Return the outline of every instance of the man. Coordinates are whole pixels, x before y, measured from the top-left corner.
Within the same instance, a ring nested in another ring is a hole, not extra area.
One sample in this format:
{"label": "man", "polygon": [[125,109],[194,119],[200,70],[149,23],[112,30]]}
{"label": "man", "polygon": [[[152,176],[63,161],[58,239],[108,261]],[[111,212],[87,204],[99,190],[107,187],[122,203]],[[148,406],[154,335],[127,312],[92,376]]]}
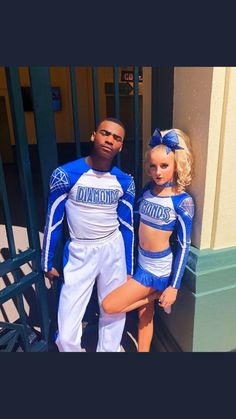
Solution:
{"label": "man", "polygon": [[[42,259],[42,267],[48,278],[52,279],[60,275],[53,266],[53,259],[62,228],[62,223],[65,213],[71,239],[65,244],[63,261],[64,281],[60,295],[58,313],[58,336],[56,342],[60,352],[81,352],[82,320],[96,280],[99,305],[106,295],[126,281],[128,276],[133,274],[133,208],[135,189],[133,178],[112,165],[114,157],[122,150],[125,133],[125,129],[121,121],[114,118],[105,118],[98,126],[91,136],[93,143],[93,148],[89,156],[68,163],[56,169],[52,174],[50,181],[50,192],[47,218],[44,236]],[[100,306],[97,352],[115,352],[120,350],[120,343],[125,323],[125,314],[107,315]]]}

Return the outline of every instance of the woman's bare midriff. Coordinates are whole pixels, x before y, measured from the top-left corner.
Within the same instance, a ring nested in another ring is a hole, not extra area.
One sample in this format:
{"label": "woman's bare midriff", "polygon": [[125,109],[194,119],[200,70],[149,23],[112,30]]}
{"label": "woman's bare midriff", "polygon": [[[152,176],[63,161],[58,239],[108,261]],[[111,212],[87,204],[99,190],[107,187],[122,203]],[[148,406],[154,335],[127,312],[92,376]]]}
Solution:
{"label": "woman's bare midriff", "polygon": [[169,241],[169,239],[172,233],[172,231],[167,231],[156,229],[145,224],[141,222],[140,221],[139,230],[139,243],[140,247],[144,249],[144,250],[156,252],[162,251],[166,249],[170,246]]}

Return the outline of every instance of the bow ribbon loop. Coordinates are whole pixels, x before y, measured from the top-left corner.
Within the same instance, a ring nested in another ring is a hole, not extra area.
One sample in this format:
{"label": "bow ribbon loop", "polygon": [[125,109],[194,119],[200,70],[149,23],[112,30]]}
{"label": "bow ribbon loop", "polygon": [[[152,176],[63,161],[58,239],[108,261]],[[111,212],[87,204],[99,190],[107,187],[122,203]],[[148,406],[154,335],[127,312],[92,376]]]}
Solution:
{"label": "bow ribbon loop", "polygon": [[184,149],[183,147],[179,146],[179,140],[177,135],[174,129],[170,131],[166,134],[163,137],[160,131],[160,129],[156,128],[151,138],[150,139],[149,146],[152,148],[158,145],[162,144],[166,146],[166,153],[169,154],[169,152],[174,151],[180,149]]}

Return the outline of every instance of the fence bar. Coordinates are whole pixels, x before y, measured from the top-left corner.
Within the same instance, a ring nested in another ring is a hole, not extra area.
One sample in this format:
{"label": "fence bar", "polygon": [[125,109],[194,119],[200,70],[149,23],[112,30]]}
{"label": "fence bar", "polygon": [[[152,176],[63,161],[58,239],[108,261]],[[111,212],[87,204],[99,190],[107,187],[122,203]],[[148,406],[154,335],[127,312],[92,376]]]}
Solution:
{"label": "fence bar", "polygon": [[[10,254],[12,258],[18,259],[16,256],[16,251],[13,232],[11,219],[6,188],[2,163],[1,156],[0,157],[0,189],[3,203],[6,226],[6,229]],[[15,271],[14,263],[10,263],[14,260],[9,258],[7,261],[0,263],[0,275],[3,277],[7,272],[12,272],[15,282],[20,282],[20,278],[19,273]],[[27,324],[22,295],[17,295],[17,306],[21,322],[25,329],[27,326]],[[27,350],[31,349],[30,348],[27,341],[25,341],[25,335],[24,340]],[[0,298],[0,304],[3,304],[3,293],[1,293]],[[3,344],[2,341],[1,339],[1,344]],[[22,257],[21,260],[22,263]]]}
{"label": "fence bar", "polygon": [[115,66],[114,68],[113,66],[113,72],[114,86],[115,104],[115,117],[118,119],[120,119],[120,108],[119,91],[119,67]]}
{"label": "fence bar", "polygon": [[40,164],[43,189],[44,206],[46,210],[48,195],[48,191],[49,179],[52,172],[58,165],[58,160],[56,140],[56,136],[54,116],[52,104],[52,96],[50,76],[48,67],[35,67],[29,67],[30,81],[31,79],[32,98],[37,140]]}
{"label": "fence bar", "polygon": [[[9,205],[8,200],[4,174],[1,156],[0,154],[0,193],[1,199],[3,203],[4,214],[6,226],[6,231],[8,242],[11,257],[13,257],[16,255],[16,251],[13,232]],[[1,269],[1,264],[0,267]]]}
{"label": "fence bar", "polygon": [[96,67],[92,67],[92,76],[93,92],[93,96],[94,112],[94,116],[95,126],[96,128],[99,122],[100,122],[99,109],[98,89],[98,82],[97,73],[97,69]]}
{"label": "fence bar", "polygon": [[74,133],[76,148],[76,154],[77,158],[81,158],[80,136],[79,122],[78,117],[78,106],[77,93],[76,84],[75,71],[75,67],[70,67],[70,73],[71,87],[72,101],[73,119]]}
{"label": "fence bar", "polygon": [[8,273],[18,269],[24,264],[28,262],[33,260],[36,256],[36,251],[33,249],[29,249],[27,250],[22,252],[14,258],[6,260],[6,261],[0,263],[0,276],[4,276]]}
{"label": "fence bar", "polygon": [[134,155],[135,177],[136,188],[137,192],[139,192],[142,180],[142,176],[140,168],[140,147],[139,128],[139,95],[138,97],[139,86],[138,82],[139,82],[139,70],[137,66],[135,66],[134,69]]}
{"label": "fence bar", "polygon": [[[43,337],[47,342],[48,338],[49,321],[46,289],[41,270],[40,258],[41,252],[40,245],[37,222],[36,221],[36,209],[33,192],[32,176],[31,173],[28,146],[25,123],[22,97],[21,92],[19,76],[17,67],[6,67],[6,75],[12,114],[13,124],[17,155],[17,160],[21,183],[21,188],[24,198],[27,216],[27,228],[30,247],[36,250],[36,256],[32,263],[33,269],[38,270],[38,277],[35,283],[37,293],[36,294],[40,302],[41,332]],[[21,316],[25,315],[22,311]]]}
{"label": "fence bar", "polygon": [[17,296],[25,291],[30,286],[38,280],[39,274],[34,272],[30,272],[30,273],[21,278],[21,281],[17,283],[14,283],[8,286],[0,291],[0,300],[1,304],[3,304],[10,299],[17,297]]}
{"label": "fence bar", "polygon": [[152,67],[151,72],[152,72],[151,83],[152,94],[151,107],[151,127],[152,133],[155,128],[165,129],[172,126],[173,122],[173,108],[174,86],[174,66],[170,67]]}
{"label": "fence bar", "polygon": [[27,216],[27,227],[30,247],[40,251],[40,247],[37,222],[36,221],[36,209],[34,199],[32,179],[29,155],[28,147],[28,143],[25,124],[22,98],[18,71],[17,67],[6,67],[6,73],[12,112],[13,124],[17,155],[17,160],[21,184],[21,190],[24,197]]}
{"label": "fence bar", "polygon": [[[113,72],[114,90],[115,108],[115,117],[118,119],[120,119],[120,107],[119,88],[119,67],[115,66],[113,68]],[[121,166],[121,153],[118,153],[117,158],[117,164],[120,169]]]}

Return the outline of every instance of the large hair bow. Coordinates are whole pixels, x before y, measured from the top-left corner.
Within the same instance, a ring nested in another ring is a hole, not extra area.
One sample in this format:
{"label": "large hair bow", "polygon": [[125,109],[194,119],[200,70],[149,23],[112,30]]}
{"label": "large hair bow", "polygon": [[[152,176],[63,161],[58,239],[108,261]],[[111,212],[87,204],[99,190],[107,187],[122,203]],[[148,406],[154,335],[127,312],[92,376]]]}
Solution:
{"label": "large hair bow", "polygon": [[174,151],[180,149],[184,149],[183,147],[179,146],[179,140],[177,135],[174,129],[173,129],[163,136],[158,128],[156,128],[150,140],[149,145],[152,148],[158,145],[162,144],[166,146],[166,153],[169,154],[169,152]]}

